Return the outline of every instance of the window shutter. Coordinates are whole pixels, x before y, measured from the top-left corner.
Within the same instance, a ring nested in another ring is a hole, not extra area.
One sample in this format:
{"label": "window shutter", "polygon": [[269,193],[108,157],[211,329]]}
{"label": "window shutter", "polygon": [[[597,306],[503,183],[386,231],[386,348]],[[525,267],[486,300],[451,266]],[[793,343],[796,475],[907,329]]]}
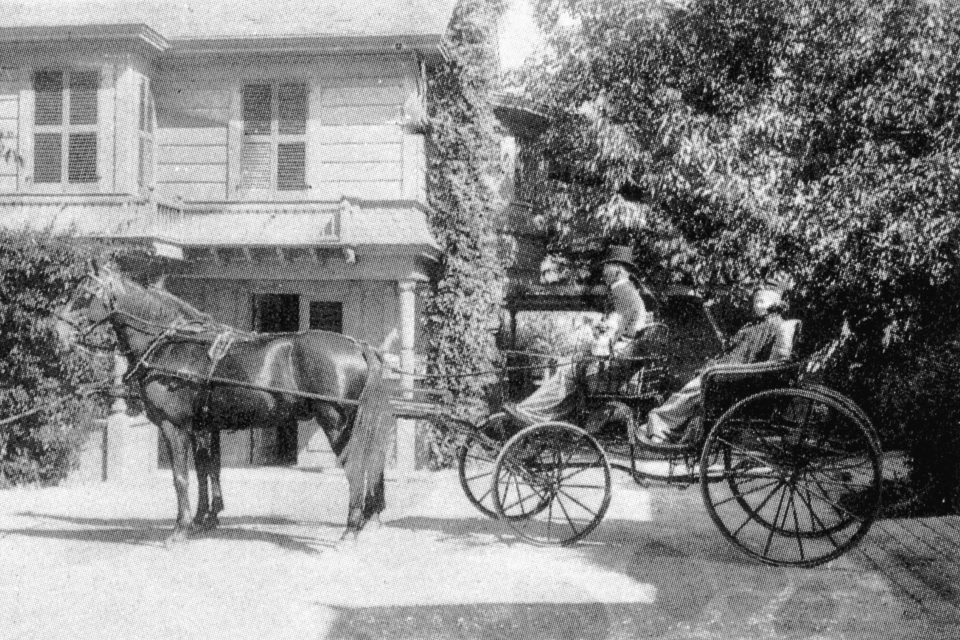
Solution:
{"label": "window shutter", "polygon": [[269,190],[271,186],[270,174],[271,170],[271,146],[270,142],[255,143],[247,141],[243,146],[241,181],[245,189],[252,189]]}
{"label": "window shutter", "polygon": [[304,135],[306,131],[307,101],[307,89],[305,84],[280,84],[278,88],[278,103],[279,135]]}
{"label": "window shutter", "polygon": [[242,99],[243,105],[244,131],[245,135],[270,135],[271,131],[272,107],[272,87],[268,84],[258,84],[256,85],[246,85],[243,90],[243,95]]}
{"label": "window shutter", "polygon": [[300,141],[295,143],[282,143],[278,145],[277,180],[277,190],[305,190],[305,143]]}
{"label": "window shutter", "polygon": [[75,133],[69,135],[68,164],[68,182],[73,183],[91,183],[97,181],[97,133]]}
{"label": "window shutter", "polygon": [[42,71],[34,74],[35,108],[35,125],[63,125],[63,73],[58,71]]}
{"label": "window shutter", "polygon": [[95,125],[97,121],[97,91],[99,84],[99,72],[95,71],[75,72],[70,73],[70,125]]}
{"label": "window shutter", "polygon": [[62,178],[62,135],[58,133],[40,133],[35,135],[34,150],[34,183],[60,183]]}

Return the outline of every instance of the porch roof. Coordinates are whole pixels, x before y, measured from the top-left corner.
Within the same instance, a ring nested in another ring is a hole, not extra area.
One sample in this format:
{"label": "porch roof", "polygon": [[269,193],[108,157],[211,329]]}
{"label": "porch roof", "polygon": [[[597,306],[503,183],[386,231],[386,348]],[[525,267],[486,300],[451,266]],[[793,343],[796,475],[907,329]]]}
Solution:
{"label": "porch roof", "polygon": [[238,203],[225,202],[176,205],[152,201],[138,201],[122,195],[93,197],[0,196],[0,225],[8,229],[29,228],[74,233],[81,236],[117,239],[153,240],[184,248],[290,248],[345,247],[382,254],[438,254],[439,246],[430,231],[422,204],[405,201],[367,201],[344,199],[339,201]]}

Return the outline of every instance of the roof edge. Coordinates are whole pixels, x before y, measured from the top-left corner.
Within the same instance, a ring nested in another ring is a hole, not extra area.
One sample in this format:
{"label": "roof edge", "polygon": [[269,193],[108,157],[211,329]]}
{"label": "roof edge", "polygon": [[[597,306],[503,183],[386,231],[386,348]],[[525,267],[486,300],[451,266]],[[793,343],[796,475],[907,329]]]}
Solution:
{"label": "roof edge", "polygon": [[131,40],[139,42],[158,52],[167,51],[170,47],[170,42],[155,30],[143,23],[132,23],[128,24],[100,24],[41,26],[0,27],[0,43],[32,43],[72,41],[92,41]]}
{"label": "roof edge", "polygon": [[428,59],[440,59],[444,57],[442,37],[438,35],[399,35],[382,36],[354,36],[332,35],[295,36],[199,38],[195,39],[171,39],[168,54],[174,56],[197,56],[223,54],[252,53],[264,54],[277,53],[317,53],[324,54],[347,53],[400,53],[414,51]]}

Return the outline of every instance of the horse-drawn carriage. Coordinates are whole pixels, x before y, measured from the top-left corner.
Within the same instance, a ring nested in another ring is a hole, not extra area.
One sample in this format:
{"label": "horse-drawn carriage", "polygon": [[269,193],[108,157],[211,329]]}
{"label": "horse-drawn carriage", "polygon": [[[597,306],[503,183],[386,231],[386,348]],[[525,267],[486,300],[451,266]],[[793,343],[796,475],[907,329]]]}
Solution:
{"label": "horse-drawn carriage", "polygon": [[[462,436],[458,471],[465,494],[482,513],[499,518],[524,539],[543,544],[571,544],[589,534],[603,519],[611,500],[611,469],[624,470],[639,482],[660,481],[682,485],[699,484],[708,513],[724,535],[748,555],[774,565],[813,566],[834,559],[852,547],[867,533],[880,508],[882,454],[874,428],[862,410],[841,394],[810,381],[810,362],[795,349],[797,323],[785,322],[778,348],[790,356],[778,364],[716,366],[702,374],[703,420],[681,443],[652,452],[635,445],[632,427],[693,369],[683,350],[694,342],[702,350],[715,324],[697,299],[671,300],[663,307],[666,325],[650,328],[645,356],[629,359],[598,359],[580,389],[577,404],[566,422],[545,422],[521,428],[497,411],[478,425],[458,417],[455,397],[428,389],[402,390],[387,404],[381,377],[382,359],[370,348],[342,335],[324,332],[237,335],[167,292],[144,288],[118,274],[94,270],[60,314],[62,333],[76,342],[98,325],[110,323],[131,364],[130,379],[170,445],[179,513],[172,539],[183,538],[193,522],[214,526],[220,508],[218,431],[307,415],[320,420],[346,469],[351,494],[348,530],[356,531],[383,507],[383,466],[388,437],[380,415],[390,408],[396,415],[428,420]],[[192,441],[201,487],[197,519],[190,517],[186,483],[187,448]],[[208,507],[205,475],[210,475],[214,500]],[[506,365],[500,382],[522,371]],[[212,439],[198,449],[204,432]],[[702,310],[698,322],[691,308]]]}
{"label": "horse-drawn carriage", "polygon": [[[871,527],[880,507],[882,455],[875,430],[865,414],[851,399],[812,381],[811,369],[822,363],[823,351],[803,357],[798,351],[800,321],[785,321],[776,347],[784,358],[781,362],[750,365],[718,365],[704,370],[702,381],[702,418],[691,426],[679,443],[651,450],[634,442],[634,429],[676,384],[678,368],[689,376],[689,364],[675,353],[685,338],[701,342],[715,326],[707,308],[700,303],[700,322],[690,316],[691,300],[673,301],[676,315],[646,329],[646,355],[634,358],[591,358],[572,365],[590,366],[591,375],[581,376],[573,408],[564,421],[550,421],[523,427],[504,412],[493,413],[479,426],[454,418],[450,398],[422,389],[394,402],[397,414],[429,420],[462,436],[458,457],[460,482],[467,497],[483,514],[503,520],[520,538],[539,544],[571,544],[585,537],[601,522],[611,501],[612,469],[628,472],[638,483],[660,482],[683,486],[699,484],[706,509],[722,534],[749,556],[773,565],[816,566],[839,556],[857,544]],[[500,382],[509,387],[510,377],[531,368],[504,366]],[[687,333],[667,337],[672,324]],[[524,353],[526,361],[537,355]]]}

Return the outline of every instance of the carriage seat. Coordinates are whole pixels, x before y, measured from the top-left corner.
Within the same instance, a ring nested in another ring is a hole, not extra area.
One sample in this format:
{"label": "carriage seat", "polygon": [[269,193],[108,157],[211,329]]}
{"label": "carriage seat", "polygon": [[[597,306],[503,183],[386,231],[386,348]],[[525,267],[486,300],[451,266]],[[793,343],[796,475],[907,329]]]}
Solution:
{"label": "carriage seat", "polygon": [[790,386],[797,378],[800,372],[801,364],[796,357],[796,347],[800,340],[802,321],[794,319],[783,322],[771,350],[770,359],[765,362],[749,364],[726,364],[709,367],[702,373],[701,395],[705,416],[708,420],[716,419],[736,402],[750,395],[766,390]]}

